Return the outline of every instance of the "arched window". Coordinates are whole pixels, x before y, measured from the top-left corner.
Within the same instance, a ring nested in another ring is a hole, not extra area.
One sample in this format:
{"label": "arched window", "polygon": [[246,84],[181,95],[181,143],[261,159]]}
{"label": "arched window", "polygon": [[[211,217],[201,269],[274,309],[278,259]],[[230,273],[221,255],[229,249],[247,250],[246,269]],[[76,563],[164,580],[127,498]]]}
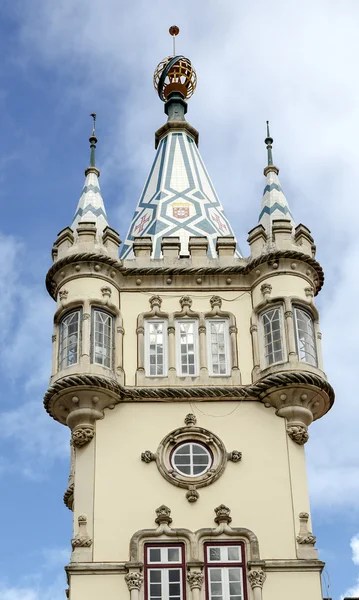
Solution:
{"label": "arched window", "polygon": [[314,325],[313,318],[310,312],[300,307],[296,306],[294,309],[294,317],[297,351],[299,360],[317,367],[317,353],[315,339]]}
{"label": "arched window", "polygon": [[281,306],[276,306],[264,312],[261,316],[263,332],[263,342],[262,347],[264,358],[264,362],[266,367],[285,360],[285,347],[284,338],[283,315],[283,311]]}
{"label": "arched window", "polygon": [[80,320],[81,310],[79,309],[68,313],[61,319],[59,327],[59,370],[75,364],[78,362],[79,350],[80,328]]}
{"label": "arched window", "polygon": [[146,376],[157,377],[167,376],[168,363],[167,354],[167,320],[159,319],[145,320],[145,366]]}
{"label": "arched window", "polygon": [[108,368],[112,368],[113,358],[113,323],[114,319],[112,315],[109,313],[100,309],[95,308],[92,312],[92,327],[91,352],[92,362]]}

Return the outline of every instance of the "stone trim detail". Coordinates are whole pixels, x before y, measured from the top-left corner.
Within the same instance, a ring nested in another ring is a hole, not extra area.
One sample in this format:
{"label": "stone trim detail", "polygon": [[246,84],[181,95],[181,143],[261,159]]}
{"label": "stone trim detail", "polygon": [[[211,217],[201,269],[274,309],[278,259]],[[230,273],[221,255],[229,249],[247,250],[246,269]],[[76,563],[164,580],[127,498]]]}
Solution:
{"label": "stone trim detail", "polygon": [[63,501],[65,505],[69,510],[73,511],[74,491],[74,483],[73,483],[68,486],[68,487],[65,492],[63,497]]}
{"label": "stone trim detail", "polygon": [[135,276],[146,275],[167,274],[172,276],[178,274],[197,274],[201,275],[208,274],[228,274],[237,273],[245,275],[261,264],[278,262],[282,258],[287,258],[301,261],[306,263],[311,266],[316,273],[318,280],[316,284],[315,295],[320,291],[324,282],[324,275],[323,270],[319,263],[313,258],[304,253],[293,250],[285,251],[273,251],[260,255],[255,260],[242,259],[241,264],[224,267],[204,267],[200,268],[174,267],[145,267],[141,268],[135,267],[128,268],[123,266],[123,261],[109,256],[93,253],[77,253],[71,254],[55,262],[49,270],[46,279],[46,287],[50,295],[55,299],[57,287],[54,278],[57,272],[67,265],[74,263],[85,262],[94,262],[106,264],[115,268],[124,276]]}
{"label": "stone trim detail", "polygon": [[261,569],[253,569],[248,572],[248,579],[252,589],[253,589],[257,587],[262,588],[264,583],[266,579],[266,575],[264,571]]}
{"label": "stone trim detail", "polygon": [[51,385],[44,396],[44,408],[56,420],[65,423],[65,421],[58,418],[54,411],[54,406],[57,395],[71,388],[81,386],[90,387],[93,392],[96,387],[111,392],[116,395],[116,402],[126,401],[164,399],[162,400],[184,399],[187,403],[189,399],[203,399],[207,400],[219,398],[226,399],[257,400],[268,402],[266,395],[273,388],[288,387],[297,384],[314,386],[325,393],[328,397],[325,412],[329,410],[334,401],[334,391],[330,384],[320,376],[312,373],[295,371],[270,375],[252,384],[245,386],[207,386],[179,387],[171,386],[160,388],[152,387],[129,387],[119,384],[116,380],[96,375],[75,375],[63,377]]}
{"label": "stone trim detail", "polygon": [[288,424],[286,429],[287,433],[291,440],[299,445],[304,445],[308,440],[310,436],[309,435],[307,426],[300,424]]}
{"label": "stone trim detail", "polygon": [[299,524],[300,522],[299,532],[296,538],[297,544],[297,559],[318,559],[318,553],[314,546],[316,542],[316,537],[309,529],[308,525],[309,517],[309,513],[305,512],[301,512],[299,515]]}
{"label": "stone trim detail", "polygon": [[72,545],[72,549],[75,550],[75,548],[87,548],[91,547],[93,542],[87,532],[87,519],[86,515],[80,515],[78,518],[79,531],[75,537],[71,540]]}
{"label": "stone trim detail", "polygon": [[139,591],[141,589],[143,582],[144,578],[142,573],[134,571],[130,572],[125,575],[125,580],[129,591],[133,590],[134,589]]}
{"label": "stone trim detail", "polygon": [[191,590],[192,590],[196,588],[200,590],[201,590],[204,580],[204,574],[200,571],[192,571],[187,574],[187,581],[189,585]]}
{"label": "stone trim detail", "polygon": [[[212,432],[206,429],[190,424],[197,421],[194,414],[190,414],[185,417],[186,426],[171,431],[163,438],[158,447],[156,453],[147,450],[141,454],[141,460],[146,463],[155,461],[160,474],[168,481],[177,487],[188,489],[186,496],[188,502],[196,502],[199,498],[199,494],[197,488],[205,487],[216,481],[223,473],[229,459],[236,463],[240,461],[242,457],[242,453],[235,450],[228,454],[221,439]],[[213,458],[212,466],[204,473],[195,477],[189,477],[177,471],[173,466],[170,459],[172,451],[180,444],[190,441],[201,443],[208,448]],[[230,511],[223,506],[222,508]]]}
{"label": "stone trim detail", "polygon": [[249,554],[247,558],[249,565],[252,560],[254,567],[254,560],[256,565],[260,559],[258,540],[252,531],[245,528],[237,527],[231,527],[228,523],[230,508],[221,505],[214,510],[218,511],[225,510],[226,515],[222,514],[224,519],[214,528],[203,528],[193,532],[187,529],[181,528],[172,528],[168,522],[158,522],[159,514],[165,513],[166,519],[172,520],[170,516],[171,512],[168,507],[163,505],[156,510],[156,522],[159,526],[155,529],[143,529],[136,532],[132,537],[130,543],[130,561],[127,565],[128,569],[138,567],[142,548],[141,544],[147,540],[152,540],[164,537],[173,538],[177,541],[182,538],[187,541],[187,566],[202,565],[199,555],[202,538],[210,539],[225,535],[229,537],[242,539],[245,538],[248,543]]}
{"label": "stone trim detail", "polygon": [[95,431],[93,426],[88,425],[86,426],[78,426],[73,429],[71,438],[73,446],[77,448],[80,448],[90,442],[94,437]]}

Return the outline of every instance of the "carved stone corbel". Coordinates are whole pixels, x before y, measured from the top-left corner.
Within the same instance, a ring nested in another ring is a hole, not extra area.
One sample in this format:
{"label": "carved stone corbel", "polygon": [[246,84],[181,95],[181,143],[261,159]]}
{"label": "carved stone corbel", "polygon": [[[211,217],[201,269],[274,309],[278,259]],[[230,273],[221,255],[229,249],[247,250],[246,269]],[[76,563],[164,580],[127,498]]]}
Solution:
{"label": "carved stone corbel", "polygon": [[163,524],[165,524],[169,526],[172,522],[171,513],[171,509],[165,505],[161,505],[161,506],[157,508],[155,512],[156,512],[157,517],[156,517],[155,521],[159,526]]}
{"label": "carved stone corbel", "polygon": [[190,570],[187,575],[187,581],[191,590],[192,594],[192,600],[199,600],[202,587],[203,586],[204,578],[202,571],[196,570]]}
{"label": "carved stone corbel", "polygon": [[79,393],[79,395],[71,397],[72,408],[67,417],[67,425],[72,429],[72,443],[75,448],[80,448],[91,442],[95,434],[95,420],[103,418],[103,412],[100,408],[100,399],[97,395],[83,394]]}
{"label": "carved stone corbel", "polygon": [[[133,590],[137,590],[138,592],[141,588],[143,583],[143,574],[137,571],[133,571],[125,575],[125,580],[128,588],[130,592]],[[132,594],[131,597],[132,599]]]}
{"label": "carved stone corbel", "polygon": [[266,579],[266,574],[262,569],[258,568],[253,568],[248,573],[248,580],[250,584],[253,591],[253,596],[254,600],[262,600],[262,591],[263,585]]}
{"label": "carved stone corbel", "polygon": [[317,550],[314,547],[316,541],[316,537],[309,530],[308,525],[309,517],[309,513],[305,512],[301,512],[299,515],[300,529],[296,539],[297,541],[297,557],[300,559],[316,559],[318,556]]}
{"label": "carved stone corbel", "polygon": [[226,505],[222,504],[217,507],[214,510],[216,514],[216,516],[213,520],[218,524],[223,523],[227,524],[231,523],[232,519],[230,515],[230,510]]}

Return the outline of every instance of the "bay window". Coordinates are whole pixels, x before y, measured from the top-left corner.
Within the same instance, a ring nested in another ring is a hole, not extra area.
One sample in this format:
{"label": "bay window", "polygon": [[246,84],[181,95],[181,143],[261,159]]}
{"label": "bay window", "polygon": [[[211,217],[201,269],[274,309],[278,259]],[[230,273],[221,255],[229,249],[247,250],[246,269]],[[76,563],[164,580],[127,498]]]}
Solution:
{"label": "bay window", "polygon": [[59,326],[59,370],[68,367],[77,363],[79,359],[80,324],[81,309],[78,309],[66,314],[61,320]]}
{"label": "bay window", "polygon": [[266,311],[261,315],[263,334],[263,347],[262,347],[264,362],[266,367],[285,360],[285,346],[284,337],[283,314],[282,306],[278,306]]}
{"label": "bay window", "polygon": [[109,313],[99,309],[93,309],[92,314],[92,328],[91,351],[92,362],[112,369],[114,345],[113,340],[114,340],[113,331],[114,327],[113,325],[114,317]]}
{"label": "bay window", "polygon": [[315,339],[314,323],[312,315],[306,310],[297,306],[298,307],[294,307],[294,317],[297,351],[299,360],[317,367],[317,355]]}

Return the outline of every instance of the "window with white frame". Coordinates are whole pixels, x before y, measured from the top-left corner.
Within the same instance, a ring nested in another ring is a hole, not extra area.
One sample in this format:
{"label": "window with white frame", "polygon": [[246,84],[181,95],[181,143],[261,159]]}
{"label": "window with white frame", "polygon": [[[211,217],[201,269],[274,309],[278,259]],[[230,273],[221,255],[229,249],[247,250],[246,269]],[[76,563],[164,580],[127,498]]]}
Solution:
{"label": "window with white frame", "polygon": [[197,320],[181,319],[176,322],[177,354],[177,371],[179,376],[194,376],[198,375],[198,324]]}
{"label": "window with white frame", "polygon": [[145,321],[145,368],[146,376],[160,377],[167,376],[167,320],[149,320]]}
{"label": "window with white frame", "polygon": [[171,545],[145,544],[145,582],[146,596],[147,600],[182,600],[185,596],[184,589],[185,585],[184,568],[184,548],[183,544]]}
{"label": "window with white frame", "polygon": [[261,317],[263,328],[263,350],[265,366],[269,366],[275,363],[280,362],[285,360],[285,346],[284,337],[283,314],[282,307],[278,306],[266,311],[267,312],[262,313]]}
{"label": "window with white frame", "polygon": [[237,543],[220,543],[215,545],[209,544],[205,544],[205,566],[206,584],[209,600],[244,600],[245,597],[244,592],[245,581],[244,572],[245,567],[244,556],[244,544],[239,542]]}
{"label": "window with white frame", "polygon": [[220,375],[224,376],[229,375],[230,371],[229,348],[228,319],[207,319],[207,340],[208,356],[209,374],[212,376]]}
{"label": "window with white frame", "polygon": [[172,453],[171,462],[175,470],[181,474],[190,477],[197,477],[207,472],[210,468],[213,462],[211,453],[207,447],[202,444],[195,442],[186,442],[178,445]]}
{"label": "window with white frame", "polygon": [[296,338],[296,342],[298,357],[300,361],[303,361],[314,366],[317,366],[317,353],[315,339],[314,323],[312,315],[306,310],[297,306],[298,307],[294,307],[294,317]]}
{"label": "window with white frame", "polygon": [[113,326],[114,318],[110,313],[96,308],[92,310],[92,325],[91,350],[92,362],[112,369],[113,357],[113,341],[114,337],[113,334],[114,324]]}
{"label": "window with white frame", "polygon": [[59,369],[62,369],[77,363],[79,358],[80,325],[81,310],[79,309],[66,314],[61,320],[59,326]]}

